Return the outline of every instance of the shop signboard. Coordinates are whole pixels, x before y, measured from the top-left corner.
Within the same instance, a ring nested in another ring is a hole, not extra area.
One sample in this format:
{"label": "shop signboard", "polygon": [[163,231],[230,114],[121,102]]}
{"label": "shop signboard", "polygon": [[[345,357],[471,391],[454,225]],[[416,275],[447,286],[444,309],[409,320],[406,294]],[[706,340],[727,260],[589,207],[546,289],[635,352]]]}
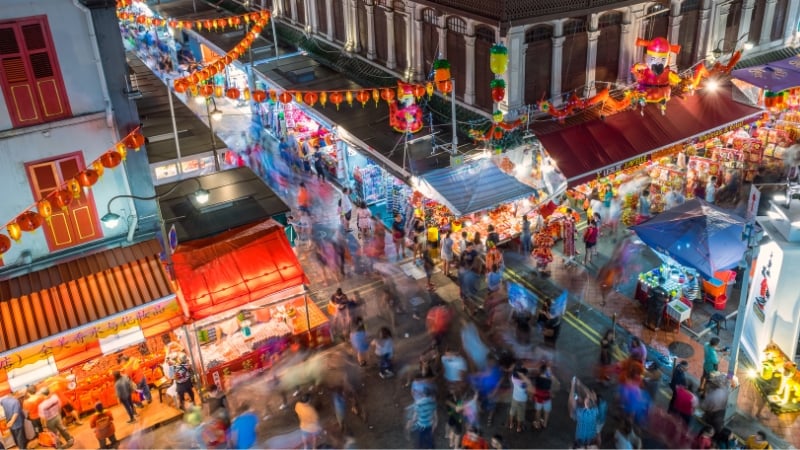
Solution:
{"label": "shop signboard", "polygon": [[[770,342],[775,342],[788,355],[793,348],[790,343],[785,342],[781,343],[775,334],[779,327],[779,322],[785,321],[794,322],[796,318],[791,315],[797,301],[787,302],[786,308],[779,305],[780,295],[789,294],[788,290],[779,291],[778,280],[781,275],[782,264],[784,257],[783,249],[775,242],[769,242],[760,247],[758,258],[754,263],[748,295],[748,310],[745,317],[745,323],[743,333],[743,346],[753,361],[761,361],[762,352]],[[786,309],[787,317],[782,318],[782,309]],[[796,340],[796,335],[792,338]]]}
{"label": "shop signboard", "polygon": [[101,354],[100,345],[100,339],[104,339],[119,333],[123,330],[138,327],[145,331],[165,322],[182,316],[181,310],[176,299],[172,298],[149,304],[141,308],[123,313],[70,331],[47,339],[35,342],[0,356],[0,371],[6,371],[53,356],[56,362],[62,361],[79,354],[85,354],[87,359]]}

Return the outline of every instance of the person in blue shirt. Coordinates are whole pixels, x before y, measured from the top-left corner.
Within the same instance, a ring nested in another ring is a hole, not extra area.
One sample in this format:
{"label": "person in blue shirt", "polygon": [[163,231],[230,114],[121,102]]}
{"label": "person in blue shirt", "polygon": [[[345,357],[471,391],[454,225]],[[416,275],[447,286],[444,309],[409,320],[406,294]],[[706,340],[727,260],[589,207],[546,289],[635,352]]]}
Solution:
{"label": "person in blue shirt", "polygon": [[229,441],[231,448],[243,449],[252,448],[256,443],[257,439],[256,428],[258,424],[258,416],[253,412],[248,403],[243,403],[239,409],[240,413],[232,422],[229,431]]}

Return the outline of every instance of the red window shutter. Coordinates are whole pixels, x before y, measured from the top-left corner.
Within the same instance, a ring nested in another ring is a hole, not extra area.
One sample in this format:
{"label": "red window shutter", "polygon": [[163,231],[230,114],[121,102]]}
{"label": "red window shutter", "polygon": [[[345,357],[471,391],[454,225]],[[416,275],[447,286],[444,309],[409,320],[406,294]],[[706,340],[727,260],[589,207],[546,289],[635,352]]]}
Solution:
{"label": "red window shutter", "polygon": [[71,116],[66,92],[47,24],[46,17],[42,16],[0,26],[0,59],[3,68],[2,75],[3,88],[6,93],[8,107],[14,126],[26,126]]}

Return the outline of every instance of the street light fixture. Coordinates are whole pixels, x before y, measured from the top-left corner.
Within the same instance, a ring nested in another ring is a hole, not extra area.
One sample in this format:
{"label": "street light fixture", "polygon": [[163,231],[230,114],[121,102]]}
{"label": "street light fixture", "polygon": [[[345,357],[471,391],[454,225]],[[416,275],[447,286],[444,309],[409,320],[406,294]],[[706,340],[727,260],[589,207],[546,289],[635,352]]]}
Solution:
{"label": "street light fixture", "polygon": [[[198,184],[198,188],[193,195],[198,204],[203,204],[207,203],[210,194],[208,190],[204,189],[197,178],[189,178],[177,182],[173,187],[163,194],[158,194],[151,196],[140,196],[128,194],[122,194],[114,196],[108,201],[107,208],[107,212],[101,219],[102,224],[110,229],[115,228],[121,220],[121,216],[111,211],[111,205],[116,199],[123,198],[129,198],[146,201],[153,200],[170,194],[186,181],[193,181]],[[160,217],[160,208],[159,215]]]}
{"label": "street light fixture", "polygon": [[[723,44],[727,43],[730,44],[730,41],[726,40],[725,38],[721,38],[717,43],[715,47],[712,51],[712,54],[715,59],[719,59],[725,52]],[[738,38],[732,45],[733,48],[729,51],[733,53],[736,49],[736,46],[741,40],[749,35],[749,33],[745,33]],[[750,42],[745,42],[743,46],[743,50],[748,50],[753,48],[753,44]]]}

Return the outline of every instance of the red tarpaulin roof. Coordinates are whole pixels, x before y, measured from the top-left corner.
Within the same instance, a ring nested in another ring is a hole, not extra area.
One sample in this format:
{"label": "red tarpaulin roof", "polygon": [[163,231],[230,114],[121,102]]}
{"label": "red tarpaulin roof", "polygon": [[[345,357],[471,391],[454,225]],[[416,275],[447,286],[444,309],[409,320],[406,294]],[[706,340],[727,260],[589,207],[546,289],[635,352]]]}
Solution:
{"label": "red tarpaulin roof", "polygon": [[209,238],[195,240],[179,245],[173,257],[175,274],[191,318],[197,320],[241,306],[251,301],[259,300],[271,294],[306,283],[307,279],[287,239],[282,225],[271,219],[263,222],[233,229]]}
{"label": "red tarpaulin roof", "polygon": [[600,119],[591,120],[572,126],[566,125],[554,129],[553,124],[549,123],[533,127],[534,132],[567,179],[570,187],[596,178],[598,174],[639,156],[650,153],[747,119],[759,116],[763,110],[733,101],[729,87],[721,88],[714,92],[702,90],[682,98],[674,98],[666,105],[666,114],[662,115],[657,105],[646,105],[643,116],[638,107]]}

